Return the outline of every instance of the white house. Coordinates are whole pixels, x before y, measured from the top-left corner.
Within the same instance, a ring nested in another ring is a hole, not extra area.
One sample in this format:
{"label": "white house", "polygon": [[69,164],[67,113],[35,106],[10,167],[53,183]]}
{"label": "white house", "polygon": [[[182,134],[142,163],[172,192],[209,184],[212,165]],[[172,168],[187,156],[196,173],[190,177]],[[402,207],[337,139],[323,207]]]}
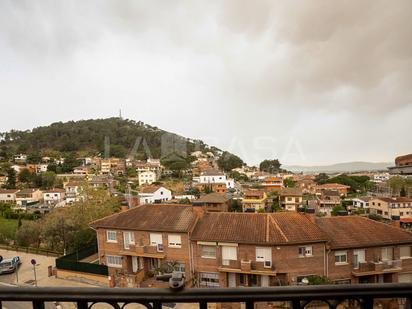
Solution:
{"label": "white house", "polygon": [[14,189],[0,189],[0,202],[11,203],[15,203],[16,201],[16,193],[20,190]]}
{"label": "white house", "polygon": [[80,184],[76,182],[69,182],[64,185],[65,189],[66,203],[71,204],[75,202],[77,202],[81,200],[81,194],[82,188]]}
{"label": "white house", "polygon": [[163,187],[157,186],[146,186],[141,189],[139,193],[139,198],[140,204],[144,204],[163,203],[169,201],[173,198],[172,197],[171,191]]}
{"label": "white house", "polygon": [[372,181],[376,183],[380,183],[388,181],[390,178],[390,174],[388,173],[383,173],[379,174],[374,174],[373,177]]}
{"label": "white house", "polygon": [[146,184],[150,185],[151,184],[157,180],[157,173],[154,171],[141,171],[140,173],[139,171],[138,178],[139,184],[140,186]]}
{"label": "white house", "polygon": [[45,203],[50,204],[54,204],[52,205],[59,203],[64,200],[65,196],[66,190],[57,188],[55,189],[54,189],[43,191],[43,199]]}
{"label": "white house", "polygon": [[16,154],[18,155],[14,155],[14,162],[19,163],[26,163],[27,159],[27,155],[25,154]]}
{"label": "white house", "polygon": [[358,198],[353,198],[352,201],[352,206],[357,209],[368,209],[369,207],[369,200],[372,198],[368,197],[362,197]]}
{"label": "white house", "polygon": [[222,172],[215,169],[208,169],[204,171],[203,171],[200,176],[199,179],[199,183],[203,184],[220,183],[226,183],[227,179],[226,180],[226,175]]}
{"label": "white house", "polygon": [[48,164],[42,163],[41,164],[37,164],[36,167],[36,173],[39,174],[45,172],[47,172],[48,168]]}

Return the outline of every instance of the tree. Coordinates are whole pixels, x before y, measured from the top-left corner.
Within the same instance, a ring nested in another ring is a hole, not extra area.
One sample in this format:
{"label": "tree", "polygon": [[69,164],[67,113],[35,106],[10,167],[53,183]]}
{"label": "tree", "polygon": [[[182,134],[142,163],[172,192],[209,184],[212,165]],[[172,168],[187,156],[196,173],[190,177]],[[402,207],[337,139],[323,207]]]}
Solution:
{"label": "tree", "polygon": [[407,194],[406,191],[405,187],[402,187],[401,191],[400,189],[400,196],[402,197],[406,197]]}
{"label": "tree", "polygon": [[260,163],[259,167],[260,171],[262,171],[270,173],[276,173],[281,171],[281,165],[278,159],[273,159],[275,160],[265,160]]}
{"label": "tree", "polygon": [[13,168],[9,168],[7,171],[7,177],[6,188],[11,189],[15,189],[16,187],[16,172]]}
{"label": "tree", "polygon": [[394,194],[398,194],[401,190],[403,188],[406,186],[406,182],[405,179],[399,176],[393,176],[395,177],[391,177],[388,181],[388,184]]}
{"label": "tree", "polygon": [[296,182],[289,178],[285,178],[283,181],[285,187],[292,188],[294,188],[296,183]]}
{"label": "tree", "polygon": [[237,200],[232,200],[230,210],[232,212],[242,212],[242,208],[241,203]]}
{"label": "tree", "polygon": [[316,183],[320,185],[320,184],[324,184],[329,180],[329,176],[325,173],[321,173],[317,175],[314,180]]}
{"label": "tree", "polygon": [[235,155],[225,151],[222,154],[217,161],[219,168],[226,172],[228,172],[236,168],[241,168],[244,164],[244,163],[241,158]]}
{"label": "tree", "polygon": [[18,175],[18,178],[21,183],[30,183],[32,180],[32,174],[29,169],[25,168],[20,171]]}
{"label": "tree", "polygon": [[16,235],[16,241],[19,246],[29,247],[32,246],[39,248],[41,243],[42,226],[40,221],[24,221],[24,222],[21,227],[17,230]]}
{"label": "tree", "polygon": [[49,189],[54,188],[56,181],[56,174],[53,172],[49,171],[41,174],[41,188],[44,189]]}
{"label": "tree", "polygon": [[337,206],[333,207],[332,212],[331,211],[332,216],[337,216],[341,214],[339,213],[347,210],[341,205],[335,205]]}

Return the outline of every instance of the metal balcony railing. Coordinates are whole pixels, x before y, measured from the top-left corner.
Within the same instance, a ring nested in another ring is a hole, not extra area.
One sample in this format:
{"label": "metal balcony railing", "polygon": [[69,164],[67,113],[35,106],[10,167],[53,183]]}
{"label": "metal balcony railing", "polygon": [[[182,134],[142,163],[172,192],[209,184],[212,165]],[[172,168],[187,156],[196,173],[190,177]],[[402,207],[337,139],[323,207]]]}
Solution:
{"label": "metal balcony railing", "polygon": [[313,301],[321,301],[330,308],[335,308],[344,301],[351,300],[354,305],[348,308],[363,308],[368,309],[374,307],[374,301],[378,299],[398,299],[398,307],[411,308],[412,283],[397,283],[395,284],[369,284],[347,285],[303,286],[297,286],[262,288],[195,288],[178,290],[141,288],[135,289],[83,288],[58,288],[0,287],[0,309],[2,309],[2,303],[7,303],[8,308],[13,308],[9,303],[14,302],[31,302],[34,309],[45,309],[45,302],[68,302],[75,303],[78,309],[96,308],[95,303],[106,303],[117,309],[125,308],[127,304],[135,303],[143,305],[149,309],[162,309],[162,304],[179,303],[199,303],[199,309],[206,309],[209,303],[244,303],[246,309],[254,309],[257,302],[288,302],[288,308],[294,309],[303,308]]}

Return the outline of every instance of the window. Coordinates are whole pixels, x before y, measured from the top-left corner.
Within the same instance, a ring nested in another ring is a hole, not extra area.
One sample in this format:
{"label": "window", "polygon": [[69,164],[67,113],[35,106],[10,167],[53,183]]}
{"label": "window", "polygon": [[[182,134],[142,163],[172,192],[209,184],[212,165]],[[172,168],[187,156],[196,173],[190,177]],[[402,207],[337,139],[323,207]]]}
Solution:
{"label": "window", "polygon": [[130,245],[134,245],[135,243],[134,234],[135,233],[127,231],[129,232],[123,232],[124,243],[124,247],[125,249],[129,249],[130,247]]}
{"label": "window", "polygon": [[116,243],[117,241],[117,235],[116,231],[111,230],[107,230],[109,231],[106,231],[106,238],[107,242],[111,242]]}
{"label": "window", "polygon": [[219,274],[217,273],[200,273],[200,284],[201,286],[212,287],[219,287]]}
{"label": "window", "polygon": [[110,267],[114,267],[121,268],[122,266],[122,257],[118,256],[113,256],[107,255],[106,258],[106,265]]}
{"label": "window", "polygon": [[179,235],[168,235],[168,246],[174,248],[181,248],[181,236]]}
{"label": "window", "polygon": [[211,258],[215,259],[216,257],[216,246],[201,245],[201,257],[204,258]]}
{"label": "window", "polygon": [[222,259],[223,265],[228,265],[230,260],[237,260],[237,247],[227,246],[222,246]]}
{"label": "window", "polygon": [[183,272],[184,274],[185,270],[185,264],[183,263],[178,263],[174,265],[174,270],[179,272]]}
{"label": "window", "polygon": [[393,259],[393,248],[387,247],[386,248],[382,248],[381,251],[381,257],[382,261],[394,260]]}
{"label": "window", "polygon": [[159,244],[163,244],[162,235],[163,234],[158,234],[150,233],[150,244],[155,246]]}
{"label": "window", "polygon": [[400,249],[400,258],[403,259],[411,257],[411,251],[412,247],[410,246],[401,246]]}
{"label": "window", "polygon": [[358,269],[361,262],[365,262],[365,250],[354,250],[353,253],[353,267],[354,269]]}
{"label": "window", "polygon": [[339,252],[335,252],[335,264],[346,264],[347,262],[347,252],[345,251],[337,251]]}
{"label": "window", "polygon": [[262,262],[264,263],[264,267],[269,268],[272,266],[272,251],[270,247],[257,247],[256,250],[256,261],[258,262]]}
{"label": "window", "polygon": [[312,246],[302,246],[304,247],[299,247],[298,251],[299,255],[299,257],[306,257],[311,256],[313,255],[313,251]]}

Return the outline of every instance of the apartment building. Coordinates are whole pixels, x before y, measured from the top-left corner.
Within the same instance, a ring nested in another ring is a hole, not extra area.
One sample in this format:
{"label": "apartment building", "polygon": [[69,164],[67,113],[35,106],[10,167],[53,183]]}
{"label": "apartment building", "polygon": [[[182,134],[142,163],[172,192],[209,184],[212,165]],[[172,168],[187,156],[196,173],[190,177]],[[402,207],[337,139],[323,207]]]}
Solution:
{"label": "apartment building", "polygon": [[145,185],[145,184],[149,185],[157,181],[157,173],[153,171],[142,171],[138,173],[138,180],[139,186]]}
{"label": "apartment building", "polygon": [[310,275],[324,276],[326,272],[324,255],[327,238],[325,234],[306,216],[291,212],[283,212],[267,214],[231,213],[206,213],[198,222],[191,237],[192,241],[196,282],[199,287],[208,287],[269,286],[297,284],[304,278]]}
{"label": "apartment building", "polygon": [[407,219],[412,218],[412,199],[404,197],[390,198],[380,197],[370,199],[369,204],[370,213],[379,215],[386,219],[395,220]]}
{"label": "apartment building", "polygon": [[278,177],[265,177],[262,183],[261,184],[265,190],[267,192],[274,191],[278,191],[282,189],[283,187],[283,182],[282,178]]}
{"label": "apartment building", "polygon": [[303,196],[302,191],[298,188],[284,188],[280,190],[279,197],[280,205],[284,210],[291,211],[297,211],[299,207],[301,207],[303,203]]}
{"label": "apartment building", "polygon": [[118,283],[119,286],[131,286],[136,287],[159,286],[160,283],[153,278],[154,272],[165,272],[170,268],[184,272],[186,280],[186,286],[191,286],[193,269],[191,269],[190,256],[191,256],[190,235],[196,222],[197,217],[191,206],[175,205],[142,205],[114,215],[92,222],[91,226],[97,231],[100,264],[108,265],[110,274],[115,278],[126,278]]}
{"label": "apartment building", "polygon": [[412,282],[412,233],[400,229],[396,227],[368,219],[358,216],[344,217],[317,218],[316,223],[323,232],[327,235],[328,240],[327,262],[328,260],[327,277],[335,282],[342,283],[373,283],[396,282]]}
{"label": "apartment building", "polygon": [[264,211],[265,209],[266,204],[267,200],[267,195],[265,191],[263,190],[254,189],[250,189],[250,190],[245,191],[243,196],[242,203],[242,208],[243,212],[251,212]]}
{"label": "apartment building", "polygon": [[357,216],[323,218],[292,212],[266,213],[247,213],[205,212],[199,207],[170,204],[162,205],[153,204],[140,206],[96,221],[90,225],[97,231],[100,263],[109,266],[110,275],[116,278],[125,278],[125,281],[116,281],[116,286],[158,286],[162,284],[153,279],[154,274],[173,269],[185,272],[187,286],[216,287],[299,285],[314,277],[326,277],[337,283],[412,282],[412,233],[400,229],[396,227]]}

